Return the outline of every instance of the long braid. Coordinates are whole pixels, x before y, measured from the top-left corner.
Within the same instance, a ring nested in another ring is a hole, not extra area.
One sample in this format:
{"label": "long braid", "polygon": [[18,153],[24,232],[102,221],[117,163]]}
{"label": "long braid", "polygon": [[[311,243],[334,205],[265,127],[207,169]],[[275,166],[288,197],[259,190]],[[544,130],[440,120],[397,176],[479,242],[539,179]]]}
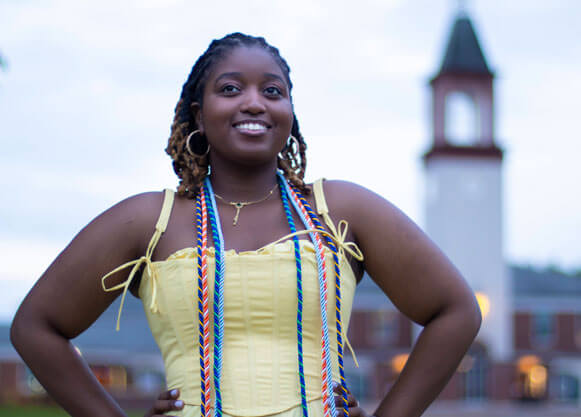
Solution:
{"label": "long braid", "polygon": [[291,135],[297,139],[298,143],[298,149],[293,149],[292,143],[287,143],[287,145],[282,151],[278,158],[278,166],[284,173],[286,178],[303,193],[308,195],[311,190],[305,187],[304,178],[306,167],[306,152],[307,146],[302,135],[300,133],[298,121],[295,115],[293,113],[293,125],[291,131]]}
{"label": "long braid", "polygon": [[[239,33],[233,33],[217,40],[213,40],[206,51],[196,62],[183,86],[180,98],[177,104],[166,151],[172,159],[173,169],[180,180],[177,190],[178,194],[191,199],[195,198],[205,178],[208,174],[210,162],[208,156],[200,157],[193,156],[187,151],[186,144],[188,136],[198,128],[192,106],[195,103],[202,107],[203,94],[206,82],[212,69],[221,59],[234,49],[238,47],[261,47],[271,54],[281,69],[291,91],[290,68],[287,63],[276,48],[267,43],[263,37],[255,37]],[[290,133],[299,140],[298,159],[293,155],[288,155],[286,160],[279,159],[278,165],[290,182],[303,192],[308,193],[303,181],[306,165],[306,144],[300,132],[297,117],[293,113],[293,125]],[[194,153],[202,155],[206,152],[208,144],[206,138],[201,135],[196,134],[190,145]],[[289,154],[283,150],[283,155]]]}

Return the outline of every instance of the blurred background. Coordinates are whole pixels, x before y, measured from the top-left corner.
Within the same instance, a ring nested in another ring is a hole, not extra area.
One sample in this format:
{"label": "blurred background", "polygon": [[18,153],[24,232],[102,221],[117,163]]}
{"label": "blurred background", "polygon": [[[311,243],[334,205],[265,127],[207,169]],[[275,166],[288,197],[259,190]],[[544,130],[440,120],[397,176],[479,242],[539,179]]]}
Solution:
{"label": "blurred background", "polygon": [[[0,0],[0,183],[5,201],[0,207],[0,415],[61,415],[13,350],[8,338],[10,320],[29,288],[78,231],[99,213],[130,194],[176,186],[177,182],[164,149],[178,96],[192,65],[212,40],[235,30],[262,36],[280,49],[292,68],[294,107],[309,148],[307,180],[323,177],[352,180],[377,192],[401,208],[434,239],[464,274],[477,295],[485,319],[479,336],[443,393],[425,415],[444,416],[580,416],[581,367],[581,223],[579,106],[581,62],[579,50],[581,5],[578,1],[502,0],[364,0],[352,2],[254,0],[203,4],[178,0],[144,0],[138,1]],[[147,407],[164,385],[163,366],[138,300],[130,300],[123,312],[121,333],[113,331],[117,303],[74,343],[100,380],[129,410]],[[349,335],[360,365],[348,364],[349,386],[370,409],[394,382],[402,368],[419,330],[396,310],[368,277],[357,290]]]}

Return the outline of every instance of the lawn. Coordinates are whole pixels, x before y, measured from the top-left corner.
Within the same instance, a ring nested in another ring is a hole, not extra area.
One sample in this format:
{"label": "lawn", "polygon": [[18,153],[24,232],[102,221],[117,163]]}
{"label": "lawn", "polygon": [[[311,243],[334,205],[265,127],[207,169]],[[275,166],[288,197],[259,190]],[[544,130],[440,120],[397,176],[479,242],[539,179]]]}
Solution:
{"label": "lawn", "polygon": [[[27,406],[0,406],[0,417],[69,417],[69,414],[59,408],[53,407]],[[144,412],[131,412],[127,414],[131,417],[143,417]]]}

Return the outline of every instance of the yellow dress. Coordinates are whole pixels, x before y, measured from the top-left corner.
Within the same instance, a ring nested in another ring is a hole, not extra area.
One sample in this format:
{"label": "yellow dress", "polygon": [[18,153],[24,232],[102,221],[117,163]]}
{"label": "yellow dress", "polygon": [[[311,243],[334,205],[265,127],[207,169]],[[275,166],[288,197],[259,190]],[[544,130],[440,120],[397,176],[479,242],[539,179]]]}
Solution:
{"label": "yellow dress", "polygon": [[[224,416],[261,416],[302,417],[297,360],[297,322],[296,267],[292,240],[271,243],[256,251],[237,252],[233,250],[226,251],[223,363],[221,383]],[[103,288],[107,291],[123,289],[125,295],[133,277],[142,264],[146,264],[140,285],[139,292],[151,330],[163,356],[168,388],[179,388],[185,405],[184,410],[173,414],[186,417],[199,417],[201,404],[197,300],[197,252],[192,248],[185,248],[171,255],[164,261],[152,262],[151,257],[156,244],[166,227],[173,202],[173,191],[166,190],[165,200],[155,232],[145,256],[122,266],[103,277]],[[318,417],[323,415],[321,396],[321,321],[317,267],[314,247],[310,241],[299,240],[303,272],[303,348],[305,377],[309,416]],[[345,339],[357,279],[344,255],[345,250],[362,260],[361,253],[353,243],[344,243],[347,222],[340,222],[338,231],[332,224],[324,198],[321,180],[313,184],[318,213],[327,223],[334,240],[340,249],[343,330]],[[331,251],[327,249],[325,253],[327,276],[329,286],[327,311],[333,374],[334,381],[339,381],[336,331],[333,262]],[[126,282],[110,288],[105,285],[107,277],[127,266],[134,266]],[[208,276],[209,300],[213,299],[215,260],[214,248],[208,248]],[[213,306],[210,302],[210,317],[213,317]]]}

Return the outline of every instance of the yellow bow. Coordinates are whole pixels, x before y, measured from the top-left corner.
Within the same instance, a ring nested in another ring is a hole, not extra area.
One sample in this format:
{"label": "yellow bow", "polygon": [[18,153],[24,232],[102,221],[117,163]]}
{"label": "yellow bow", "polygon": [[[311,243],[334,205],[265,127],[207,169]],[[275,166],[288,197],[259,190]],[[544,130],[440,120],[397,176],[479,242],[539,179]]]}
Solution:
{"label": "yellow bow", "polygon": [[[102,277],[101,281],[103,290],[106,292],[111,292],[123,289],[122,296],[117,318],[116,327],[116,331],[119,331],[120,327],[120,319],[126,295],[132,281],[143,263],[145,263],[147,271],[150,277],[151,292],[152,294],[150,306],[150,310],[155,313],[160,312],[156,301],[157,291],[157,272],[153,265],[151,258],[155,247],[161,236],[161,231],[156,229],[156,231],[146,250],[146,254],[138,259],[126,263],[118,267]],[[107,287],[106,282],[107,278],[122,270],[132,266],[133,266],[127,280],[112,287]]]}

